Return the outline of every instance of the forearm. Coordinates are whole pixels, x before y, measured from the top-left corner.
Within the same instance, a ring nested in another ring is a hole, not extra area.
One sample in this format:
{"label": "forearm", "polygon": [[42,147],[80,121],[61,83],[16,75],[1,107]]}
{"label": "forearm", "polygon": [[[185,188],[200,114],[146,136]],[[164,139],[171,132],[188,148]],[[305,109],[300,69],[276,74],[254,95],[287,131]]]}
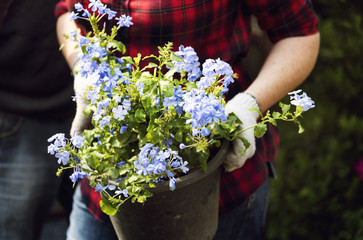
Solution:
{"label": "forearm", "polygon": [[69,34],[70,32],[77,31],[78,27],[76,25],[74,21],[69,21],[70,13],[65,13],[58,18],[57,23],[57,35],[59,43],[61,46],[63,44],[62,52],[71,70],[78,59],[78,54],[80,51],[77,47],[76,49],[77,44],[73,41],[64,37],[64,34]]}
{"label": "forearm", "polygon": [[254,96],[259,104],[261,111],[265,111],[279,101],[291,91],[300,85],[307,77],[311,72],[316,62],[319,50],[320,40],[320,36],[317,32],[316,34],[302,37],[292,37],[281,40],[275,44],[256,78],[246,91]]}

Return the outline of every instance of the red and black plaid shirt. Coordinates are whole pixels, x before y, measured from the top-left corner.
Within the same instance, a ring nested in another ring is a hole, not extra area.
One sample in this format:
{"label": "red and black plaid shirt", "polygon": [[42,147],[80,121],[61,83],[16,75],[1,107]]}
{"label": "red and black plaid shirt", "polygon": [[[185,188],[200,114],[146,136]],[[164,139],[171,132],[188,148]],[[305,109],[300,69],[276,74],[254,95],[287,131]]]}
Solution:
{"label": "red and black plaid shirt", "polygon": [[[199,57],[202,64],[206,58],[219,58],[229,63],[240,77],[231,85],[228,95],[229,99],[239,92],[243,91],[251,83],[242,65],[242,59],[247,54],[251,33],[251,13],[257,17],[261,29],[266,31],[272,42],[276,42],[285,37],[309,35],[318,32],[318,22],[312,7],[312,3],[308,0],[286,0],[282,1],[268,0],[136,0],[102,0],[114,11],[131,16],[134,25],[129,28],[123,28],[118,35],[127,48],[127,55],[135,56],[138,52],[145,56],[151,54],[157,54],[157,46],[162,46],[168,42],[173,42],[176,49],[179,45],[193,46]],[[273,161],[276,156],[279,139],[276,129],[269,125],[269,130],[263,138],[257,140],[257,151],[253,158],[247,160],[243,167],[230,173],[223,173],[221,178],[220,197],[220,214],[224,214],[240,204],[258,188],[268,178],[267,162]],[[82,180],[81,185],[82,193],[90,211],[96,219],[108,221],[106,216],[101,211],[98,204],[101,198],[99,194],[89,187],[86,182]],[[81,2],[86,9],[90,1],[62,0],[58,4],[55,11],[56,16],[72,10],[75,2]],[[88,30],[86,24],[82,22],[76,22],[84,31]]]}

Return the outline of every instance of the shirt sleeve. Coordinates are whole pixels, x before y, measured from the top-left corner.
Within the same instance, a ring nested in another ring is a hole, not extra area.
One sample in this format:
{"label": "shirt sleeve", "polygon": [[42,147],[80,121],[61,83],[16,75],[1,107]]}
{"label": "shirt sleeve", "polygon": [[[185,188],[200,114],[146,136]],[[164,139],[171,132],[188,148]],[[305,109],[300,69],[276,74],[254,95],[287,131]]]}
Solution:
{"label": "shirt sleeve", "polygon": [[69,11],[68,10],[66,0],[60,0],[56,5],[55,7],[54,14],[56,18]]}
{"label": "shirt sleeve", "polygon": [[258,20],[258,23],[261,29],[266,31],[272,42],[276,42],[283,38],[295,36],[304,36],[313,34],[318,32],[318,18],[313,8],[311,0],[245,0],[251,9],[252,14],[254,14]]}

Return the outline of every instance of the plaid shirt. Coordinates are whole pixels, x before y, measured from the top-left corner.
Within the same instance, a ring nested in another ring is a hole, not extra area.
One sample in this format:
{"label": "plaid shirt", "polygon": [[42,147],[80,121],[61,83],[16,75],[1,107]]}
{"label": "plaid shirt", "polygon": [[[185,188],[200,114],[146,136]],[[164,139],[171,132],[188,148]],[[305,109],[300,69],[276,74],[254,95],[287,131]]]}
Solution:
{"label": "plaid shirt", "polygon": [[[240,78],[231,85],[227,98],[231,97],[247,88],[251,82],[242,65],[242,58],[247,54],[251,33],[251,14],[255,15],[262,30],[266,31],[271,41],[276,42],[283,38],[294,36],[304,36],[318,32],[317,19],[309,0],[286,0],[282,1],[264,0],[166,0],[102,0],[114,11],[131,16],[134,26],[121,29],[118,35],[127,48],[127,55],[135,56],[138,52],[145,56],[151,54],[157,54],[157,46],[162,46],[169,41],[174,43],[175,48],[181,45],[194,47],[202,63],[208,58],[214,59],[219,58],[229,63]],[[264,137],[256,141],[257,152],[252,158],[247,160],[243,167],[230,173],[222,173],[220,191],[220,215],[228,212],[248,198],[268,177],[268,171],[267,162],[272,162],[276,156],[279,139],[275,127],[270,126]],[[81,181],[81,188],[84,199],[91,213],[99,220],[108,221],[106,216],[101,211],[98,204],[101,198],[99,194],[89,187],[86,181]],[[61,0],[56,7],[55,15],[59,16],[67,11],[72,11],[75,2],[81,2],[86,9],[90,1]],[[76,22],[86,33],[89,29],[86,22]],[[112,24],[107,23],[109,28]]]}

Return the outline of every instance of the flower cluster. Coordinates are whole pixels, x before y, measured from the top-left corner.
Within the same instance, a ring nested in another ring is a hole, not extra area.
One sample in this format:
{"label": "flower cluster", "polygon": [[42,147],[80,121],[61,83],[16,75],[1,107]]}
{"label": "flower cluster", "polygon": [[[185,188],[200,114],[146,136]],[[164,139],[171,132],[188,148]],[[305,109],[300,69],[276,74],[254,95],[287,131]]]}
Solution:
{"label": "flower cluster", "polygon": [[[159,49],[159,56],[123,56],[125,46],[114,38],[121,27],[128,27],[132,25],[131,18],[123,15],[119,17],[98,0],[91,0],[88,7],[91,11],[85,9],[79,4],[75,5],[75,12],[71,14],[71,19],[83,18],[90,22],[93,32],[85,37],[75,33],[69,34],[69,40],[77,41],[82,53],[75,67],[76,78],[81,78],[90,84],[85,93],[76,93],[76,97],[86,99],[88,104],[83,110],[86,116],[92,115],[92,129],[84,130],[82,136],[75,135],[68,140],[63,133],[58,133],[48,139],[49,143],[48,152],[56,157],[60,166],[58,174],[68,168],[73,168],[74,172],[70,177],[73,182],[86,177],[91,186],[102,195],[101,209],[108,214],[114,214],[120,204],[129,199],[133,202],[143,202],[153,194],[149,190],[159,181],[169,181],[170,190],[177,188],[177,177],[187,173],[192,168],[206,168],[211,148],[218,148],[225,139],[232,140],[239,137],[241,121],[233,114],[226,115],[224,108],[225,104],[224,93],[228,92],[228,86],[234,81],[232,68],[225,62],[219,59],[208,59],[201,65],[197,54],[192,47],[181,46],[174,53],[172,42]],[[293,98],[294,104],[299,106],[294,114],[288,111],[289,105],[282,105],[282,113],[265,114],[257,125],[248,127],[256,127],[256,136],[263,136],[268,121],[275,124],[277,119],[299,123],[297,119],[303,110],[313,107],[307,96],[300,96],[294,93]],[[99,30],[100,20],[107,17],[118,21],[110,33],[103,29]]]}
{"label": "flower cluster", "polygon": [[[167,175],[170,180],[169,185],[172,190],[174,190],[176,181],[174,173],[168,169],[174,169],[172,170],[180,169],[184,173],[186,173],[190,170],[187,166],[188,162],[183,160],[178,154],[178,152],[173,150],[170,148],[163,150],[150,143],[140,148],[140,152],[138,155],[138,160],[134,162],[134,166],[138,174],[145,176],[149,174],[156,175]],[[160,181],[160,179],[157,180]]]}
{"label": "flower cluster", "polygon": [[[290,93],[289,93],[292,106],[293,105],[298,106],[302,106],[304,111],[306,111],[310,109],[315,107],[315,102],[309,97],[308,97],[306,93],[301,90],[297,90]],[[299,95],[300,92],[302,92],[303,93]]]}

